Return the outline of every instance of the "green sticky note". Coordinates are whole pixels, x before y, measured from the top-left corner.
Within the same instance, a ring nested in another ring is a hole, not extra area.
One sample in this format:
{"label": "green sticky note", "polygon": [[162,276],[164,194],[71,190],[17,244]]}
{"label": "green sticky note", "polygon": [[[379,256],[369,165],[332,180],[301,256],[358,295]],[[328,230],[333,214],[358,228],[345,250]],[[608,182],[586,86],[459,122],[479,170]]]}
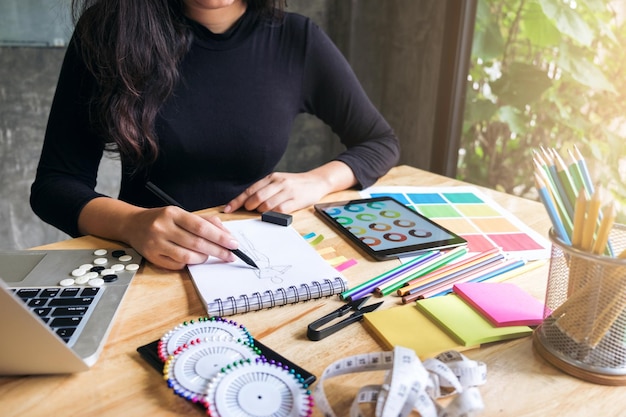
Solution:
{"label": "green sticky note", "polygon": [[455,294],[449,294],[420,300],[416,302],[418,308],[458,342],[466,346],[472,346],[527,336],[532,334],[532,329],[527,326],[515,326],[497,327],[493,325],[477,311]]}

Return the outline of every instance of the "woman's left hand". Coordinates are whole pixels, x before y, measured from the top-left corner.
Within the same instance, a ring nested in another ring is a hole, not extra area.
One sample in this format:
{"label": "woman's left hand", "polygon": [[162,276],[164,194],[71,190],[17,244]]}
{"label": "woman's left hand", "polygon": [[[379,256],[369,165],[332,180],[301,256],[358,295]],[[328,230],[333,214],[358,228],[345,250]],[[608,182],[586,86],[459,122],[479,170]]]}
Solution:
{"label": "woman's left hand", "polygon": [[303,173],[293,173],[275,172],[268,175],[250,186],[241,194],[229,202],[224,209],[225,213],[233,212],[243,207],[247,210],[260,212],[273,211],[284,213],[289,213],[316,203],[328,193],[345,189],[355,185],[356,181],[351,169],[343,163],[338,161],[333,161],[316,169]]}

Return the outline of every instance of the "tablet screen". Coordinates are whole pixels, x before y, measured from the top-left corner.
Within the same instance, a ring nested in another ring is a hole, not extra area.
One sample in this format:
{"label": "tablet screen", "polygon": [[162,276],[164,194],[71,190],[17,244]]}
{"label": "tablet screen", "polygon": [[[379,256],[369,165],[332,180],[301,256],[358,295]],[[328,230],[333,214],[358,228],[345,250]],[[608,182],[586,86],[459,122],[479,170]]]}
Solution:
{"label": "tablet screen", "polygon": [[378,259],[410,255],[429,250],[449,248],[467,243],[464,239],[416,212],[390,197],[376,197],[342,202],[319,204],[315,206],[316,211],[369,254]]}

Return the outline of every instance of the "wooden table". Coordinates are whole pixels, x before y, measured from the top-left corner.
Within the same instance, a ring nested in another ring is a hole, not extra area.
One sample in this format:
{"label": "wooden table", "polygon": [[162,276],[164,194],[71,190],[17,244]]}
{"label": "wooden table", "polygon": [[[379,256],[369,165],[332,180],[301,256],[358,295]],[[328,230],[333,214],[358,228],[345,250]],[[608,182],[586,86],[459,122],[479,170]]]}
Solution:
{"label": "wooden table", "polygon": [[[203,415],[201,410],[173,393],[157,371],[144,361],[136,351],[137,347],[158,339],[167,331],[183,321],[203,316],[205,312],[187,273],[166,271],[146,263],[139,272],[129,288],[102,354],[92,369],[81,374],[53,376],[0,377],[0,416],[146,416]],[[512,341],[494,344],[465,352],[469,358],[487,363],[487,383],[480,388],[486,408],[483,416],[626,416],[626,388],[597,385],[572,377],[553,367],[534,352],[530,336]],[[306,324],[338,307],[340,303],[335,297],[234,316],[233,320],[247,327],[255,338],[318,376],[332,362],[346,356],[384,350],[360,324],[352,325],[341,332],[318,342],[311,342],[306,337]],[[345,240],[334,233],[308,208],[295,213],[293,225],[300,233],[317,232],[326,237],[319,247],[332,246],[338,254],[357,259],[359,263],[343,272],[353,286],[396,265],[398,261],[377,262],[365,259]],[[481,190],[537,231],[546,236],[550,225],[544,209],[539,203],[485,189]],[[346,416],[355,393],[363,384],[383,382],[372,378],[383,377],[366,373],[330,379],[325,384],[326,393],[338,416]],[[453,186],[465,184],[455,180],[405,166],[395,168],[375,185]],[[512,280],[539,299],[543,300],[548,270],[547,265]],[[85,236],[41,247],[47,249],[119,247],[117,243]],[[328,196],[324,201],[338,201],[357,197],[357,191],[345,191]],[[237,213],[232,215],[219,215],[224,220],[258,217],[253,213]],[[382,309],[398,305],[398,298],[387,296]],[[219,207],[206,211],[219,213]]]}

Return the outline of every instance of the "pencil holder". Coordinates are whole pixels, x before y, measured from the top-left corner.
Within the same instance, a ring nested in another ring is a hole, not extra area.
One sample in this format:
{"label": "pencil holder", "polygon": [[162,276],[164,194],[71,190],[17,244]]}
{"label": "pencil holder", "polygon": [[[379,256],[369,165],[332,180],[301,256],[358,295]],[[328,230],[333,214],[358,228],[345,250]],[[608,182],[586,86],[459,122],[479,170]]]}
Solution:
{"label": "pencil holder", "polygon": [[[626,385],[626,260],[604,255],[597,255],[577,249],[565,244],[557,238],[552,229],[549,234],[552,243],[550,265],[545,302],[544,319],[542,323],[533,333],[533,346],[540,355],[554,366],[576,377],[596,383],[608,385]],[[626,246],[626,226],[615,224],[609,235],[610,249],[618,255]]]}

